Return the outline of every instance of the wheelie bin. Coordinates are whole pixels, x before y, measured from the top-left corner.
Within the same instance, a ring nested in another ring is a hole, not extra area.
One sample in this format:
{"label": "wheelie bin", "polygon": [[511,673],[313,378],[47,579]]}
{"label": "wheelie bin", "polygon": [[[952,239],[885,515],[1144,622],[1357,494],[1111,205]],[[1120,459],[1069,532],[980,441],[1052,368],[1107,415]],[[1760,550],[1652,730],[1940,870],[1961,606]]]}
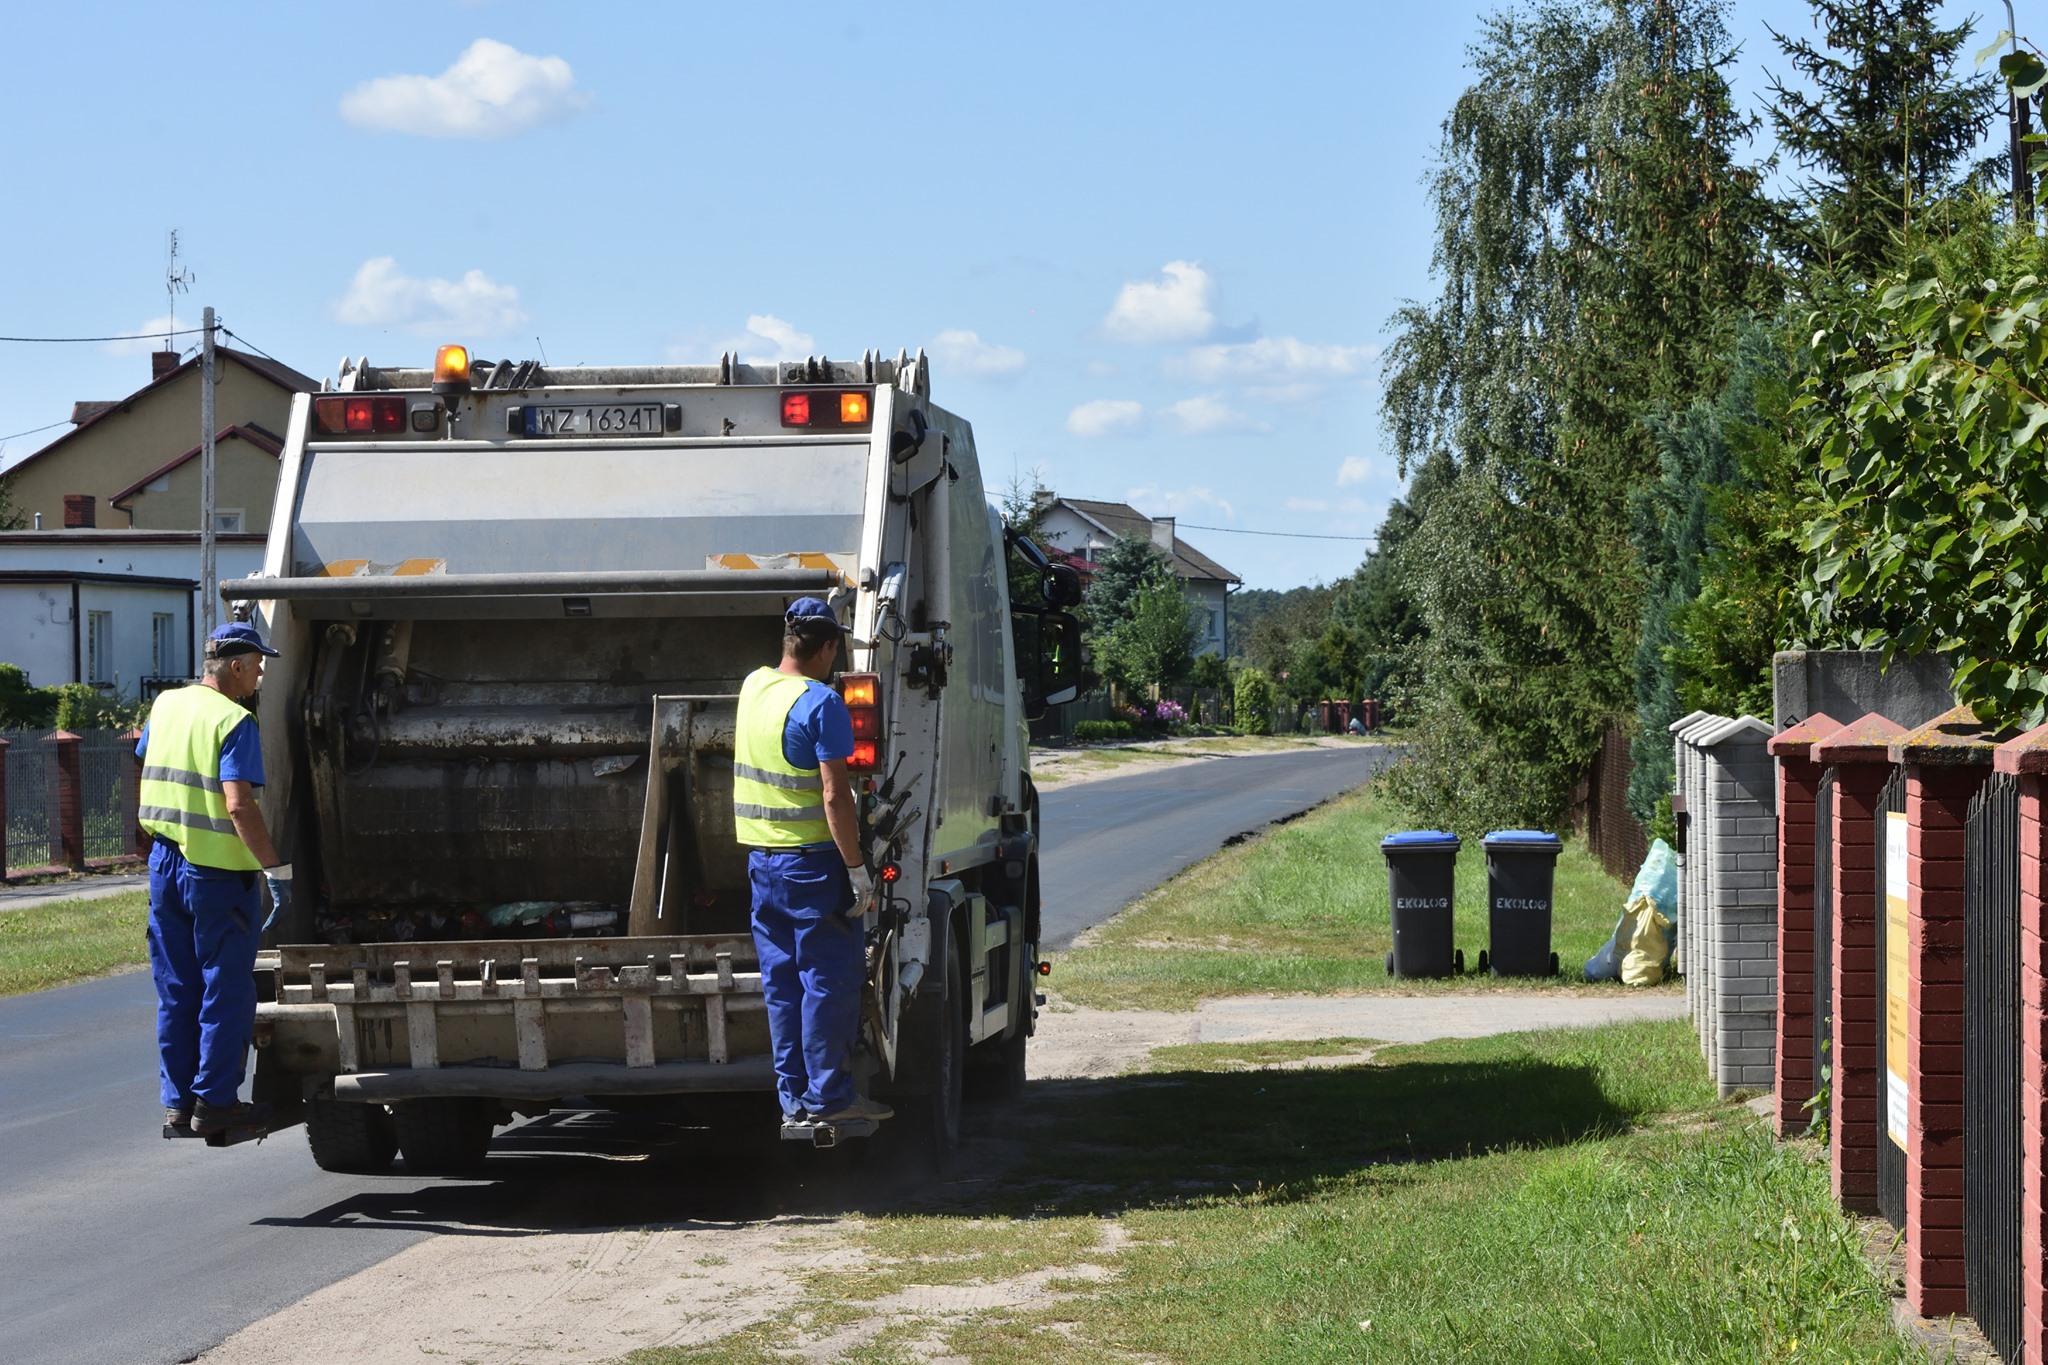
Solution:
{"label": "wheelie bin", "polygon": [[1563,841],[1553,833],[1531,830],[1501,830],[1487,834],[1482,841],[1487,858],[1489,947],[1478,959],[1479,970],[1499,976],[1556,976],[1559,969],[1558,956],[1551,950],[1552,908],[1555,865]]}
{"label": "wheelie bin", "polygon": [[1393,949],[1385,956],[1387,973],[1399,977],[1440,977],[1464,970],[1463,952],[1453,947],[1453,909],[1456,859],[1461,843],[1455,834],[1441,831],[1400,831],[1384,837],[1381,846],[1388,870]]}

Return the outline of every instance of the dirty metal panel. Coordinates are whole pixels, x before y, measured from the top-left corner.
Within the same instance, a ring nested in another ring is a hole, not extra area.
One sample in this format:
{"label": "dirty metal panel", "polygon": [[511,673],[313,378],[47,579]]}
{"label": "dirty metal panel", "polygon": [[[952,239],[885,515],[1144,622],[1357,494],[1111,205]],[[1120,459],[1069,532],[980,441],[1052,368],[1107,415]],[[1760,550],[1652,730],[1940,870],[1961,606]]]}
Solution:
{"label": "dirty metal panel", "polygon": [[870,440],[837,443],[719,445],[642,444],[575,449],[536,445],[481,448],[447,442],[382,449],[316,449],[308,455],[305,488],[294,529],[293,574],[312,574],[337,561],[392,563],[424,558],[440,560],[449,574],[695,568],[722,554],[782,555],[803,550],[853,556],[859,549]]}

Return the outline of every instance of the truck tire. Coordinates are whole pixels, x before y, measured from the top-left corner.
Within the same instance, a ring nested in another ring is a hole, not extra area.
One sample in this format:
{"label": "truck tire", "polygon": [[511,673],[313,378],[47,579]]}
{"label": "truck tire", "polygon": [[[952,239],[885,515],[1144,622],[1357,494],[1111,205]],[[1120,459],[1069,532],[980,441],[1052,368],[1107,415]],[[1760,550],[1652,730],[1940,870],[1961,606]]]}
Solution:
{"label": "truck tire", "polygon": [[310,1098],[305,1101],[305,1126],[310,1150],[317,1166],[324,1171],[351,1174],[381,1174],[389,1170],[399,1147],[391,1115],[383,1105],[345,1102],[321,1098]]}
{"label": "truck tire", "polygon": [[471,1175],[481,1169],[491,1141],[497,1107],[494,1101],[469,1098],[439,1098],[406,1101],[391,1106],[397,1145],[410,1175]]}
{"label": "truck tire", "polygon": [[928,1159],[933,1168],[943,1168],[959,1145],[966,1056],[965,1026],[966,986],[956,949],[947,951],[944,965],[946,989],[944,998],[917,998],[905,1042],[913,1047],[907,1087],[913,1092],[893,1100],[899,1116],[889,1122],[900,1126],[899,1133]]}

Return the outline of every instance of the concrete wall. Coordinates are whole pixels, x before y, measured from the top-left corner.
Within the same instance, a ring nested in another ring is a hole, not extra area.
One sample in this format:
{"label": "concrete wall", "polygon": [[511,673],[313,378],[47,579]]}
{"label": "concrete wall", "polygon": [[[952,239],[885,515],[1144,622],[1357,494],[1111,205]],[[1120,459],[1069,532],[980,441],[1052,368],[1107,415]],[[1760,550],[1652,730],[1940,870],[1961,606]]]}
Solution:
{"label": "concrete wall", "polygon": [[1778,651],[1773,661],[1775,728],[1782,730],[1819,711],[1847,722],[1874,711],[1911,730],[1951,709],[1956,704],[1950,687],[1951,665],[1936,655],[1901,657],[1886,667],[1882,651]]}
{"label": "concrete wall", "polygon": [[[140,680],[151,676],[191,677],[193,670],[194,588],[166,584],[81,581],[14,582],[0,583],[0,661],[22,666],[32,686],[43,687],[79,681],[104,681],[115,694],[132,699],[138,696]],[[100,679],[92,678],[94,655],[89,633],[96,613],[105,613],[108,649],[100,664]],[[173,617],[170,659],[157,659],[155,617],[161,613]]]}
{"label": "concrete wall", "polygon": [[1770,1091],[1775,1081],[1777,942],[1776,771],[1766,746],[1773,731],[1754,717],[1729,718],[1695,713],[1675,726],[1680,793],[1685,797],[1687,826],[1680,880],[1680,913],[1687,995],[1710,1071],[1724,1096],[1743,1090]]}

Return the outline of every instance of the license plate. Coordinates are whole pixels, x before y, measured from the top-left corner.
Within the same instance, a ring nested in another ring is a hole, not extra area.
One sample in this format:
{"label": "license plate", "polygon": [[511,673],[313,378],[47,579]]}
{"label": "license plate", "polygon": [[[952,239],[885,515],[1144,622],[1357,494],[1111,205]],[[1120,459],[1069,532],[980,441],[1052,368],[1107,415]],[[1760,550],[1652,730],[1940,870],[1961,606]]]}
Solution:
{"label": "license plate", "polygon": [[528,406],[523,409],[525,435],[532,437],[622,437],[660,435],[664,432],[663,405],[656,403],[615,405]]}

